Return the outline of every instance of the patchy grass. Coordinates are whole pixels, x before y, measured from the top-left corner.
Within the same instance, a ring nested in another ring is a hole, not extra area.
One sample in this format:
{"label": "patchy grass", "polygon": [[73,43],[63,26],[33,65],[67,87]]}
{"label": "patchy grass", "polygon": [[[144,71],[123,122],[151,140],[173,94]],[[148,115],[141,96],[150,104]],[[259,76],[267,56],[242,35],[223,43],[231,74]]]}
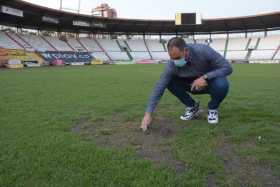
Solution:
{"label": "patchy grass", "polygon": [[[220,109],[221,117],[221,123],[217,126],[207,125],[205,113],[199,118],[190,122],[182,122],[178,118],[185,108],[167,91],[163,97],[155,115],[152,132],[148,135],[141,134],[138,129],[148,97],[164,65],[94,66],[82,67],[48,68],[16,70],[0,70],[0,104],[0,186],[109,186],[255,186],[279,186],[280,170],[280,119],[279,100],[280,86],[280,65],[262,65],[252,64],[250,65],[234,65],[234,74],[230,77],[231,83],[230,93]],[[194,96],[205,107],[210,97],[205,96]]]}

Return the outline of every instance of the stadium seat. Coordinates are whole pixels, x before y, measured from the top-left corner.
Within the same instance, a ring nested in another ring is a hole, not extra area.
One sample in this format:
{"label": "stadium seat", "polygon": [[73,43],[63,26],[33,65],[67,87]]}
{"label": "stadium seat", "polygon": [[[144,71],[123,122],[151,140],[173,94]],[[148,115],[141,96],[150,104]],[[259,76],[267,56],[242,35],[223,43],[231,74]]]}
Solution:
{"label": "stadium seat", "polygon": [[195,43],[199,44],[203,44],[208,45],[207,40],[208,39],[197,39],[196,38]]}
{"label": "stadium seat", "polygon": [[195,43],[194,39],[190,38],[184,38],[185,42],[188,43],[192,44]]}
{"label": "stadium seat", "polygon": [[220,39],[220,38],[218,39],[212,39],[212,43],[211,41],[210,45],[214,50],[220,51],[224,51],[226,47],[226,38]]}
{"label": "stadium seat", "polygon": [[260,41],[257,49],[260,50],[268,50],[266,49],[271,50],[269,49],[276,50],[280,45],[280,36],[266,36],[268,37],[260,38]]}
{"label": "stadium seat", "polygon": [[251,38],[249,45],[248,44],[248,49],[256,49],[259,38]]}
{"label": "stadium seat", "polygon": [[250,57],[250,60],[272,60],[273,56],[275,52],[275,50],[253,50]]}
{"label": "stadium seat", "polygon": [[120,39],[117,40],[119,44],[122,48],[128,48],[128,47],[125,40]]}
{"label": "stadium seat", "polygon": [[121,48],[118,45],[115,39],[111,40],[107,39],[97,39],[97,40],[99,43],[103,48],[105,50],[108,52],[121,52]]}
{"label": "stadium seat", "polygon": [[248,51],[246,50],[229,50],[231,51],[227,51],[226,55],[226,59],[231,60],[240,60],[245,61],[246,59],[246,58]]}
{"label": "stadium seat", "polygon": [[268,61],[277,60],[278,56],[278,54],[275,54],[280,45],[280,36],[276,35],[278,36],[271,36],[263,37],[259,39],[259,43],[257,47],[257,49],[253,50],[250,56],[250,61],[262,61],[263,64],[263,61]]}
{"label": "stadium seat", "polygon": [[129,57],[128,57],[126,52],[108,52],[108,53],[112,60],[117,61],[123,61],[130,60]]}
{"label": "stadium seat", "polygon": [[280,60],[280,51],[279,49],[276,55],[275,54],[274,60]]}
{"label": "stadium seat", "polygon": [[44,40],[44,39],[36,35],[32,35],[30,34],[28,35],[24,35],[20,36],[25,39],[24,40],[28,42],[34,49],[41,52],[48,51],[55,51],[55,49],[54,49],[45,41]]}
{"label": "stadium seat", "polygon": [[95,59],[103,61],[109,61],[110,60],[107,55],[103,52],[92,52],[91,54]]}
{"label": "stadium seat", "polygon": [[130,53],[133,58],[133,59],[138,60],[146,60],[151,58],[148,52],[130,52]]}
{"label": "stadium seat", "polygon": [[127,42],[131,51],[136,52],[146,52],[147,50],[147,48],[146,47],[143,39],[131,39],[127,40]]}
{"label": "stadium seat", "polygon": [[94,40],[95,39],[85,38],[81,38],[79,39],[82,44],[86,47],[88,51],[93,52],[102,52],[102,50]]}
{"label": "stadium seat", "polygon": [[146,39],[148,40],[146,40],[147,46],[149,49],[149,51],[154,52],[164,52],[165,50],[162,43],[161,44],[159,40]]}
{"label": "stadium seat", "polygon": [[59,51],[73,51],[73,49],[71,47],[70,48],[66,42],[62,41],[58,38],[57,37],[53,37],[45,36],[44,38],[53,46],[54,46],[55,49]]}
{"label": "stadium seat", "polygon": [[20,46],[14,41],[10,38],[3,32],[0,31],[0,47],[10,49],[22,49],[22,47]]}
{"label": "stadium seat", "polygon": [[168,52],[151,52],[151,54],[154,60],[169,60],[170,58],[168,54]]}
{"label": "stadium seat", "polygon": [[30,51],[34,51],[34,48],[23,39],[20,34],[18,34],[10,32],[10,33],[7,34],[12,38],[24,49]]}
{"label": "stadium seat", "polygon": [[230,51],[242,51],[246,50],[247,44],[248,46],[249,38],[245,38],[241,37],[243,38],[229,38],[228,45],[228,46],[227,50]]}
{"label": "stadium seat", "polygon": [[76,38],[70,38],[67,40],[69,44],[72,48],[74,48],[75,51],[82,52],[87,52],[86,48],[85,50],[84,48],[78,41]]}

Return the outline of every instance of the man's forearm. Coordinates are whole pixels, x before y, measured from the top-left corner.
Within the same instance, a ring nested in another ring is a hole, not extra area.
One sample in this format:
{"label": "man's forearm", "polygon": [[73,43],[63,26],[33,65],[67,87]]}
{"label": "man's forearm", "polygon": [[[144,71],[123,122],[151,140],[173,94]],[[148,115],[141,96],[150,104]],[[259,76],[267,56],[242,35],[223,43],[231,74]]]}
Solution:
{"label": "man's forearm", "polygon": [[206,76],[207,74],[207,79],[209,80],[213,79],[217,77],[222,77],[230,75],[232,72],[232,67],[229,65],[228,67],[224,67],[213,71],[207,73]]}

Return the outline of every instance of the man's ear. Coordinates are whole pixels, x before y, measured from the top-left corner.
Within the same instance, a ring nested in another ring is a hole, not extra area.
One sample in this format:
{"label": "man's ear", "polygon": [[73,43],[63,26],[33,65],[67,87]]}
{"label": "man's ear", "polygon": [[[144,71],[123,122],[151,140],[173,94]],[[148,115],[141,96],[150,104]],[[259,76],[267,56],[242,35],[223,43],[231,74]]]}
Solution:
{"label": "man's ear", "polygon": [[188,48],[184,48],[184,53],[186,58],[190,57],[189,56],[189,49]]}

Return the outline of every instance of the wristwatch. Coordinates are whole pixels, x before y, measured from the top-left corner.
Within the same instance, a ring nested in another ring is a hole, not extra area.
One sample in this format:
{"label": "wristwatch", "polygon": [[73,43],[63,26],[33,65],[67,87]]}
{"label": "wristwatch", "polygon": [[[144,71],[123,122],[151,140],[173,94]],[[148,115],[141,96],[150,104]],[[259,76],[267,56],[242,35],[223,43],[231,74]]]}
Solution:
{"label": "wristwatch", "polygon": [[208,78],[207,74],[205,74],[204,76],[203,74],[203,79],[207,80]]}

